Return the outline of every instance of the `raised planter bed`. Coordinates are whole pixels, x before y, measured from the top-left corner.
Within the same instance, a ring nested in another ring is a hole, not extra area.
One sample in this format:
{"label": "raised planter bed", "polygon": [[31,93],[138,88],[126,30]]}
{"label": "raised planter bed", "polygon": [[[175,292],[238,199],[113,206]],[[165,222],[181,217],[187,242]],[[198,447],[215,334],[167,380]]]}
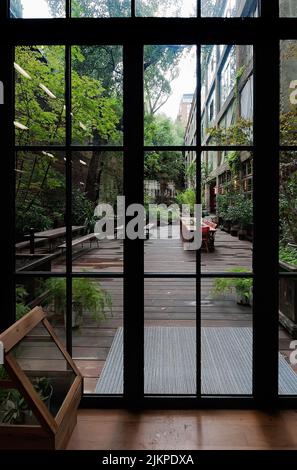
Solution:
{"label": "raised planter bed", "polygon": [[281,271],[290,272],[296,272],[296,278],[280,278],[279,285],[279,320],[283,327],[288,331],[292,338],[297,339],[297,267],[293,265],[280,261],[279,263]]}
{"label": "raised planter bed", "polygon": [[16,254],[16,270],[19,271],[51,271],[51,264],[52,260],[56,258],[58,254],[52,253],[54,254]]}

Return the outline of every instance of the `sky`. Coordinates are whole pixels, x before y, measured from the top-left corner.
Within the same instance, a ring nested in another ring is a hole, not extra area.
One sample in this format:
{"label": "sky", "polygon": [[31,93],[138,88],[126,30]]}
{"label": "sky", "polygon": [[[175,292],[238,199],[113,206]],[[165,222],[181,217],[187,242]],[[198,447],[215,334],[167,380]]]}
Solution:
{"label": "sky", "polygon": [[22,0],[23,10],[23,17],[26,18],[47,18],[51,16],[49,12],[48,6],[46,0]]}
{"label": "sky", "polygon": [[[166,104],[159,110],[159,114],[162,113],[175,120],[177,116],[180,102],[183,94],[190,93],[194,93],[196,85],[196,65],[195,48],[193,47],[190,53],[185,55],[180,62],[179,73],[178,77],[172,81],[172,92],[170,97]],[[23,8],[23,17],[32,18],[46,18],[50,16],[46,0],[22,0]],[[192,10],[193,0],[186,0],[183,12],[185,14]]]}
{"label": "sky", "polygon": [[197,47],[193,46],[190,52],[186,53],[180,62],[179,67],[179,74],[177,78],[173,80],[171,84],[172,92],[170,97],[166,104],[161,108],[158,114],[162,114],[162,113],[175,120],[177,116],[181,99],[183,94],[191,93],[195,93],[196,83],[196,48]]}

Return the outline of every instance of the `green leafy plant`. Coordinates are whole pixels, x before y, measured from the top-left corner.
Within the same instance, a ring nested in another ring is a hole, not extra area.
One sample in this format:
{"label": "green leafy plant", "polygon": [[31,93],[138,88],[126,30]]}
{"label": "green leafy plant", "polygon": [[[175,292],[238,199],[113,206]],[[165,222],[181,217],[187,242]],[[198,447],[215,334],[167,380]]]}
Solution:
{"label": "green leafy plant", "polygon": [[241,229],[245,229],[252,223],[253,219],[253,203],[251,199],[247,197],[244,193],[240,192],[232,196],[232,203],[231,201],[226,213],[226,218],[235,224],[239,225]]}
{"label": "green leafy plant", "polygon": [[36,391],[39,395],[43,402],[45,402],[49,400],[53,392],[53,388],[50,379],[46,377],[38,377],[33,380],[33,385]]}
{"label": "green leafy plant", "polygon": [[[253,282],[251,278],[216,278],[212,290],[212,294],[216,296],[221,295],[228,294],[237,294],[237,303],[249,305],[251,301],[252,295],[252,288]],[[227,271],[239,273],[244,272],[249,272],[246,268],[242,267],[233,268]]]}
{"label": "green leafy plant", "polygon": [[288,246],[280,246],[279,251],[279,260],[286,263],[293,265],[293,266],[297,266],[297,248],[292,247]]}
{"label": "green leafy plant", "polygon": [[16,289],[16,320],[18,320],[21,318],[30,311],[30,308],[25,304],[25,300],[29,294],[23,286],[17,286]]}
{"label": "green leafy plant", "polygon": [[2,422],[6,424],[23,424],[25,419],[25,412],[29,410],[28,406],[24,398],[23,398],[18,390],[13,389],[8,391],[6,397],[2,401],[0,409],[2,416]]}
{"label": "green leafy plant", "polygon": [[218,145],[248,145],[252,144],[252,120],[241,118],[235,123],[226,128],[215,126],[208,129],[208,133],[212,143]]}
{"label": "green leafy plant", "polygon": [[191,215],[194,215],[194,206],[196,202],[196,193],[194,189],[193,188],[189,188],[184,191],[180,192],[176,195],[176,200],[178,204],[183,205],[181,204],[186,204],[190,206],[190,209]]}
{"label": "green leafy plant", "polygon": [[228,195],[224,194],[218,194],[217,197],[217,212],[219,217],[224,220],[229,220],[227,219],[228,215],[228,211],[230,198]]}
{"label": "green leafy plant", "polygon": [[234,176],[238,174],[241,166],[240,153],[239,151],[231,151],[233,152],[229,152],[227,156],[227,163],[231,171],[231,174]]}
{"label": "green leafy plant", "polygon": [[[73,306],[78,307],[82,316],[83,309],[91,314],[93,319],[98,322],[101,320],[106,318],[106,312],[109,311],[112,315],[112,299],[110,295],[106,290],[102,288],[100,284],[87,278],[77,278],[73,280],[72,289],[72,302]],[[46,281],[45,286],[49,293],[46,302],[49,303],[54,302],[55,310],[57,314],[65,314],[66,310],[66,280],[62,278],[51,278]]]}

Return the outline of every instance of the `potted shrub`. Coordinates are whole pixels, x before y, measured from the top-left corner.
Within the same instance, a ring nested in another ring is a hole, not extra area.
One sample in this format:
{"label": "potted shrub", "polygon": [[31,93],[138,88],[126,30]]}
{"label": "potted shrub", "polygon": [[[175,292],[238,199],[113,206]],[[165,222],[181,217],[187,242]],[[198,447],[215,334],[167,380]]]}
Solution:
{"label": "potted shrub", "polygon": [[[72,286],[72,326],[73,328],[81,326],[83,319],[83,311],[87,311],[91,314],[93,319],[98,322],[101,320],[106,318],[106,312],[109,311],[112,313],[112,300],[110,295],[97,281],[95,282],[87,278],[74,278]],[[46,281],[46,287],[48,291],[47,303],[53,303],[54,307],[55,313],[59,315],[66,315],[66,280],[63,278],[51,278]]]}
{"label": "potted shrub", "polygon": [[231,220],[230,220],[228,212],[229,202],[227,195],[223,194],[219,194],[217,197],[217,211],[219,219],[219,222],[221,226],[222,230],[223,230],[229,233],[231,229]]}
{"label": "potted shrub", "polygon": [[[252,306],[252,286],[253,282],[251,278],[216,278],[213,287],[212,292],[214,295],[235,294],[236,296],[236,300],[239,305],[248,306]],[[234,268],[228,272],[247,272],[247,269],[239,267],[240,268]]]}

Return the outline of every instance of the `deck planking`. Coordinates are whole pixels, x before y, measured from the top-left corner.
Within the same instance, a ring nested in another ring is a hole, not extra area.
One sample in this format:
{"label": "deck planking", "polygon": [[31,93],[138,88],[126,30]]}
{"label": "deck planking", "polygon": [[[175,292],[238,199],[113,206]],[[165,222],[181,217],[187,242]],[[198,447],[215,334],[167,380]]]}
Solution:
{"label": "deck planking", "polygon": [[[73,356],[78,367],[85,378],[85,392],[92,393],[99,377],[118,327],[123,326],[123,280],[116,278],[104,278],[97,281],[111,294],[113,305],[113,314],[98,324],[85,311],[83,326],[78,330],[73,330]],[[196,279],[182,278],[145,279],[144,288],[144,322],[146,326],[196,326]],[[196,260],[196,251],[184,251],[181,239],[162,239],[158,238],[144,241],[144,267],[146,272],[170,272],[195,274]],[[252,268],[252,243],[240,240],[218,229],[216,234],[215,249],[213,253],[201,252],[201,273],[224,272],[236,267],[242,267],[250,272]],[[201,279],[201,326],[213,327],[236,326],[252,326],[251,308],[239,306],[229,297],[214,299],[212,295],[213,279]],[[123,244],[121,240],[99,241],[99,250],[95,244],[91,247],[73,251],[73,272],[123,272]],[[30,352],[26,352],[24,360],[28,366],[31,361],[33,366],[44,362],[36,347],[32,347]],[[280,329],[280,349],[287,358],[290,352],[289,346],[290,338],[284,330]],[[51,320],[59,337],[65,344],[65,330],[62,321]],[[65,256],[60,256],[53,262],[52,269],[57,272],[63,272],[65,268]],[[48,361],[52,361],[52,368],[57,362],[56,352],[48,347],[45,351],[48,356]],[[158,236],[164,232],[162,226],[158,231]]]}

